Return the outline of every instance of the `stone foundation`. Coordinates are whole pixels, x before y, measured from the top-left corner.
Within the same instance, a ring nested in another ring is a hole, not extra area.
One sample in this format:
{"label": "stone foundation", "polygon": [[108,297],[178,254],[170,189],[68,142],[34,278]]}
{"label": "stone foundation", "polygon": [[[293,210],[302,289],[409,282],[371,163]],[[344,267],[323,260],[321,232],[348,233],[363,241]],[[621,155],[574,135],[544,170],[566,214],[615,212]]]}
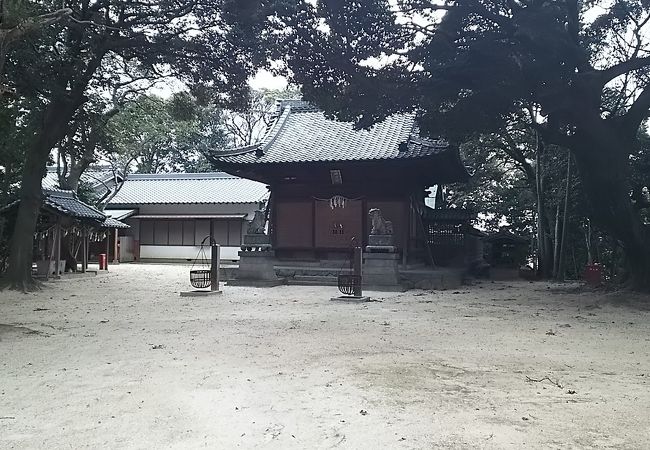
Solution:
{"label": "stone foundation", "polygon": [[228,282],[229,285],[240,285],[257,286],[261,287],[266,286],[274,286],[283,284],[287,281],[277,277],[274,267],[275,257],[274,251],[270,250],[266,251],[239,251],[240,258],[239,265],[237,272],[237,278]]}
{"label": "stone foundation", "polygon": [[243,240],[243,244],[241,247],[242,251],[252,251],[256,250],[261,251],[271,251],[270,237],[265,234],[245,234]]}
{"label": "stone foundation", "polygon": [[400,258],[398,253],[364,253],[364,261],[362,274],[364,288],[375,286],[400,286],[399,263]]}

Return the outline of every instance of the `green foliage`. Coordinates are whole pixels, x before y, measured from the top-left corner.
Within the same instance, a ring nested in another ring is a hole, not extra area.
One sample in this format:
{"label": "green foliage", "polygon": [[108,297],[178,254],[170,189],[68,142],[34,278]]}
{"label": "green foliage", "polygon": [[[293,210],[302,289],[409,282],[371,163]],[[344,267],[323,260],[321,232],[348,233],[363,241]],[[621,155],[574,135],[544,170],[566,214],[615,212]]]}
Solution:
{"label": "green foliage", "polygon": [[507,224],[513,233],[524,236],[533,236],[536,231],[536,208],[535,189],[530,184],[524,173],[516,167],[503,151],[497,148],[487,148],[485,139],[478,138],[464,144],[461,149],[461,154],[466,165],[472,168],[474,174],[467,183],[454,184],[448,188],[447,200],[450,206],[466,208],[480,213],[478,225],[487,231],[495,232],[502,226]]}
{"label": "green foliage", "polygon": [[[289,48],[286,60],[307,99],[314,100],[338,117],[357,120],[360,125],[366,126],[396,111],[419,109],[422,113],[421,125],[435,134],[443,132],[449,137],[461,139],[478,132],[493,132],[502,128],[524,107],[539,105],[549,119],[545,126],[556,137],[569,134],[571,127],[584,126],[587,118],[576,113],[594,107],[599,111],[602,90],[614,74],[594,69],[605,62],[612,66],[629,60],[633,47],[626,55],[624,46],[614,33],[639,28],[648,14],[650,5],[640,0],[583,3],[552,1],[509,2],[478,0],[460,0],[435,3],[419,0],[403,0],[392,6],[390,1],[346,2],[326,0],[313,7],[305,5],[302,14],[283,22],[294,30],[284,41]],[[648,84],[637,70],[620,68],[640,89]],[[619,109],[619,114],[630,109],[632,98]],[[621,94],[622,86],[613,83],[607,87]],[[586,16],[599,14],[591,23]]]}
{"label": "green foliage", "polygon": [[[480,0],[372,0],[365,2],[320,1],[314,5],[305,1],[299,14],[281,19],[277,38],[289,49],[283,61],[291,71],[291,80],[301,85],[305,98],[319,104],[327,113],[365,128],[395,112],[417,111],[421,130],[433,136],[443,135],[453,142],[460,143],[508,133],[513,122],[523,115],[526,125],[536,131],[548,150],[543,157],[543,165],[558,165],[558,170],[546,167],[545,176],[551,208],[563,191],[562,165],[566,169],[566,153],[556,149],[570,149],[578,169],[580,189],[570,189],[582,196],[583,201],[571,200],[575,217],[585,217],[583,205],[587,202],[595,224],[609,233],[608,239],[625,250],[626,265],[634,286],[650,290],[650,231],[644,225],[642,192],[648,181],[637,181],[647,155],[638,137],[639,128],[648,116],[650,105],[650,39],[650,3],[644,0],[591,1],[587,2],[534,0],[525,2]],[[520,197],[522,179],[503,169],[490,146],[473,159],[481,179],[463,195],[457,187],[456,201],[462,204],[481,203],[497,216],[504,215],[525,229],[530,220],[525,196]]]}
{"label": "green foliage", "polygon": [[[172,77],[190,86],[199,85],[219,98],[220,104],[231,105],[241,104],[249,90],[247,81],[268,58],[270,52],[258,43],[267,31],[276,1],[235,2],[231,0],[166,0],[145,2],[134,0],[67,1],[63,2],[25,0],[21,4],[35,12],[22,25],[31,29],[5,46],[7,31],[0,28],[0,91],[9,91],[18,98],[35,101],[28,113],[36,125],[33,142],[25,154],[21,193],[21,203],[14,235],[8,276],[12,286],[24,289],[31,281],[32,240],[41,187],[39,172],[44,171],[50,152],[64,141],[82,106],[94,95],[117,98],[119,104],[124,98],[144,91],[157,81]],[[159,130],[164,120],[142,120],[138,125],[150,130]],[[52,20],[47,19],[52,8],[67,7]],[[83,151],[84,162],[74,167],[81,169],[94,155]],[[158,170],[164,166],[152,157],[149,169]],[[286,10],[290,2],[279,1],[280,6]],[[182,140],[174,137],[175,145]],[[142,140],[149,144],[152,138]]]}
{"label": "green foliage", "polygon": [[92,183],[82,180],[79,183],[76,193],[78,197],[81,201],[90,205],[95,205],[99,199],[97,193],[93,187]]}
{"label": "green foliage", "polygon": [[16,209],[15,207],[3,212],[0,216],[0,273],[2,273],[6,270],[9,253],[9,244],[12,233],[13,235],[13,230],[16,218]]}
{"label": "green foliage", "polygon": [[226,138],[219,119],[220,111],[213,107],[200,107],[192,97],[185,93],[173,95],[169,100],[147,94],[129,104],[109,121],[107,128],[109,139],[110,157],[124,161],[135,160],[138,173],[155,173],[176,171],[185,172],[207,171],[209,167],[202,153],[202,149],[225,146]]}
{"label": "green foliage", "polygon": [[19,184],[25,150],[31,143],[38,125],[28,111],[34,104],[24,99],[5,98],[0,100],[0,206],[15,198]]}

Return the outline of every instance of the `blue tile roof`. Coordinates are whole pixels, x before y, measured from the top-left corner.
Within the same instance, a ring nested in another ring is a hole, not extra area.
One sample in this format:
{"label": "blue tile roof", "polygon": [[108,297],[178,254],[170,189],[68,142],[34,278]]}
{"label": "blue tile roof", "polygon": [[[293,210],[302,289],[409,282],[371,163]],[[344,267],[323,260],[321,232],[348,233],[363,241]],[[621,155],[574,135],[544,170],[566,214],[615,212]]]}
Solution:
{"label": "blue tile roof", "polygon": [[57,190],[55,191],[44,191],[45,197],[43,203],[45,207],[48,207],[68,216],[80,219],[88,219],[103,222],[106,217],[103,213],[91,206],[79,200],[74,193],[70,191]]}
{"label": "blue tile roof", "polygon": [[111,208],[131,206],[135,207],[146,204],[223,204],[258,203],[268,198],[268,190],[265,184],[234,176],[221,172],[213,173],[179,173],[157,174],[133,174],[129,175],[118,193],[110,202]]}
{"label": "blue tile roof", "polygon": [[450,147],[445,141],[426,139],[419,136],[414,114],[394,114],[369,129],[355,129],[352,123],[328,119],[323,112],[303,100],[279,101],[277,116],[269,128],[263,140],[258,144],[216,154],[215,160],[228,164],[261,164],[307,162],[351,161],[401,159],[425,157],[443,152]]}

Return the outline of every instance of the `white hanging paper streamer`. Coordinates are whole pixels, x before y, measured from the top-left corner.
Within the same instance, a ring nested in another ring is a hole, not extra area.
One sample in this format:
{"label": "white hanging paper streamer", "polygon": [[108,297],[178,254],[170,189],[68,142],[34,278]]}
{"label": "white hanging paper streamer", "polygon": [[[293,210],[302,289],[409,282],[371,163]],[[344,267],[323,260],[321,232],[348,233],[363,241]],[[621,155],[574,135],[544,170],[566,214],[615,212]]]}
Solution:
{"label": "white hanging paper streamer", "polygon": [[329,199],[330,208],[332,209],[332,210],[336,208],[345,208],[346,203],[347,199],[344,197],[340,195],[336,195]]}

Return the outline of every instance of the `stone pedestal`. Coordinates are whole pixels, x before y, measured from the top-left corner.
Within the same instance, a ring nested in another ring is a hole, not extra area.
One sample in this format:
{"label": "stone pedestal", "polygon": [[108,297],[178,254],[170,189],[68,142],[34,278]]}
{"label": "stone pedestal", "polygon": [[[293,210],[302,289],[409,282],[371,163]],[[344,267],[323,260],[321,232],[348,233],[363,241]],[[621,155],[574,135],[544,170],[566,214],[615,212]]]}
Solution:
{"label": "stone pedestal", "polygon": [[396,252],[396,248],[394,245],[394,239],[392,234],[388,235],[372,235],[372,234],[368,236],[368,244],[366,247],[366,252],[377,253],[392,253]]}
{"label": "stone pedestal", "polygon": [[398,253],[382,252],[366,252],[364,255],[363,278],[363,283],[365,288],[380,287],[400,287],[399,265],[398,265],[400,257]]}
{"label": "stone pedestal", "polygon": [[56,265],[56,261],[45,260],[43,261],[36,261],[37,271],[37,276],[42,277],[55,276],[59,276],[65,272],[65,267],[66,261],[59,261],[59,269],[57,274]]}
{"label": "stone pedestal", "polygon": [[183,297],[206,297],[211,296],[220,295],[224,292],[220,290],[213,291],[209,290],[195,290],[191,291],[186,291],[180,292],[180,296]]}
{"label": "stone pedestal", "polygon": [[362,303],[369,302],[371,301],[370,297],[366,296],[347,296],[343,295],[341,296],[335,297],[331,297],[330,299],[331,301],[335,301],[349,303]]}
{"label": "stone pedestal", "polygon": [[243,244],[240,248],[244,251],[251,251],[256,250],[263,251],[267,251],[271,250],[270,236],[266,234],[246,234],[243,238]]}
{"label": "stone pedestal", "polygon": [[271,250],[265,251],[239,251],[240,258],[239,265],[237,272],[237,278],[228,282],[228,285],[257,286],[264,287],[285,284],[285,280],[277,277],[274,267],[275,257],[275,253]]}

